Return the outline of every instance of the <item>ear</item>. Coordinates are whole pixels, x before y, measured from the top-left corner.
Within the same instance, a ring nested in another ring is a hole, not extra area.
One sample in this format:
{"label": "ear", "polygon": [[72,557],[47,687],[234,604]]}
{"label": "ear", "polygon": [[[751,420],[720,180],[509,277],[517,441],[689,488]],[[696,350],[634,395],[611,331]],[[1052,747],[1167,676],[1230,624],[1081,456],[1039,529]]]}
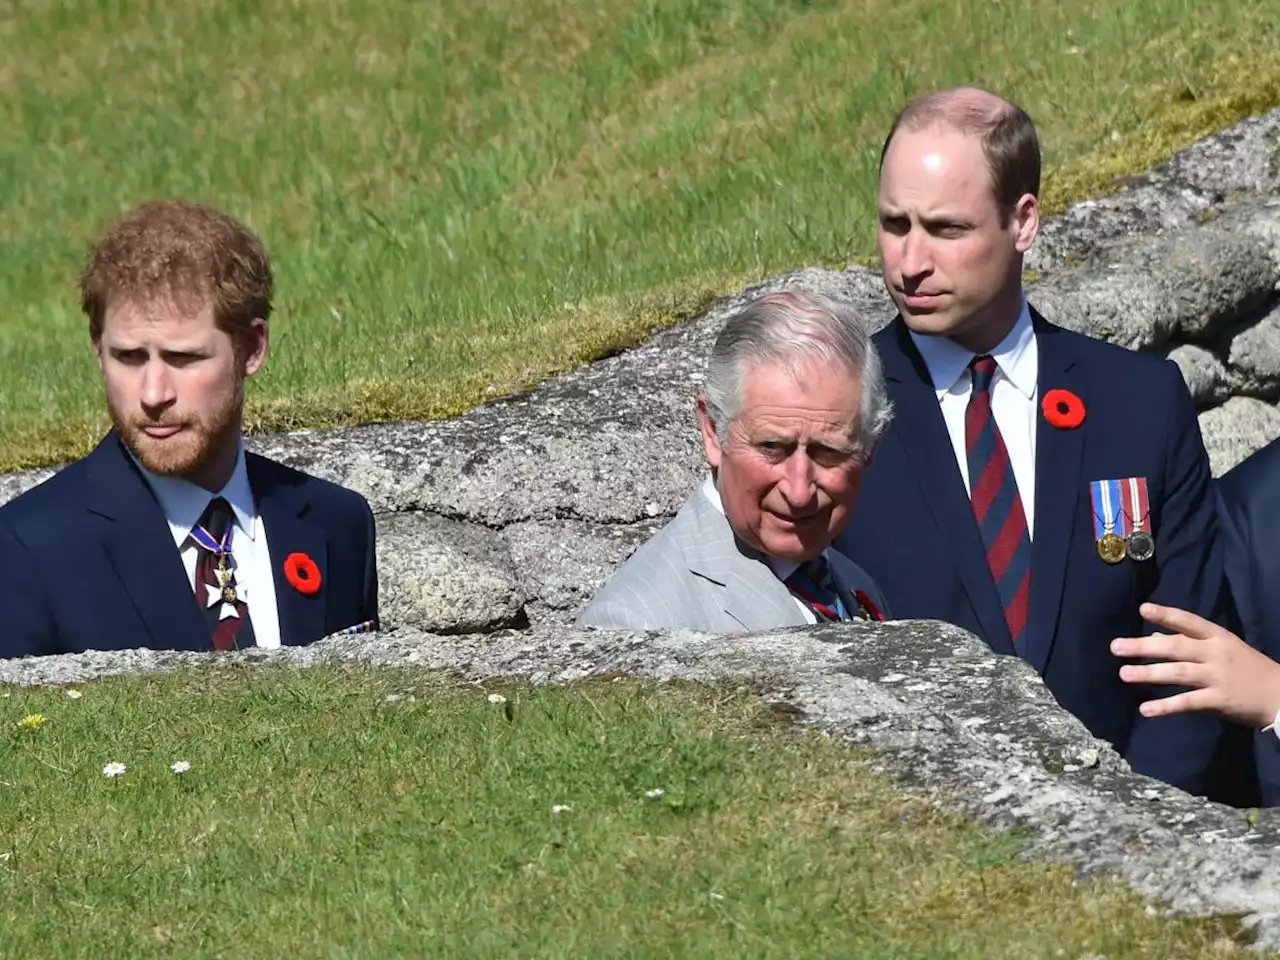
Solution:
{"label": "ear", "polygon": [[249,334],[247,338],[250,348],[244,358],[244,372],[246,376],[251,376],[257,372],[265,362],[267,356],[269,343],[269,328],[266,319],[257,318],[251,321]]}
{"label": "ear", "polygon": [[720,444],[715,425],[708,413],[704,397],[698,396],[696,403],[697,413],[703,439],[706,458],[711,469],[715,470],[719,468],[722,454]]}
{"label": "ear", "polygon": [[1025,253],[1029,250],[1037,236],[1040,222],[1037,198],[1030,194],[1024,194],[1019,200],[1015,207],[1012,220],[1015,236],[1015,247],[1019,253]]}

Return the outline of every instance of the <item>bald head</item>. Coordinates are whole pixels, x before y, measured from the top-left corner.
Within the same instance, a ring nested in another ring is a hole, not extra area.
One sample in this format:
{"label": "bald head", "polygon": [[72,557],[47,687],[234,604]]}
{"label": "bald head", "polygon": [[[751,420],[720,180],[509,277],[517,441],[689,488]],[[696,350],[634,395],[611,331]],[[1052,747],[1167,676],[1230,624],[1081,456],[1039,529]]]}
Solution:
{"label": "bald head", "polygon": [[977,87],[960,87],[954,89],[925,94],[912,101],[896,118],[883,145],[881,157],[881,169],[894,137],[903,130],[913,131],[940,128],[979,138],[990,170],[993,194],[1004,217],[1010,215],[1021,197],[1028,194],[1038,197],[1041,173],[1040,149],[1033,121],[1022,109],[1012,102]]}

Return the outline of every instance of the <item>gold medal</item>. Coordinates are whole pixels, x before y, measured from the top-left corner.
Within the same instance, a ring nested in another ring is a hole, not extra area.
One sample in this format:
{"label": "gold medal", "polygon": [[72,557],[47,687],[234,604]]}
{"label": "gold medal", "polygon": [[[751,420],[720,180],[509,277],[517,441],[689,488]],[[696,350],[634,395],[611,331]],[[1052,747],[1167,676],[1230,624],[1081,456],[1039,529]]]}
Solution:
{"label": "gold medal", "polygon": [[221,596],[222,602],[229,604],[234,604],[237,600],[237,593],[236,586],[232,583],[224,583],[221,592]]}
{"label": "gold medal", "polygon": [[1109,530],[1097,541],[1097,551],[1100,558],[1111,565],[1121,562],[1126,557],[1127,547],[1125,540]]}

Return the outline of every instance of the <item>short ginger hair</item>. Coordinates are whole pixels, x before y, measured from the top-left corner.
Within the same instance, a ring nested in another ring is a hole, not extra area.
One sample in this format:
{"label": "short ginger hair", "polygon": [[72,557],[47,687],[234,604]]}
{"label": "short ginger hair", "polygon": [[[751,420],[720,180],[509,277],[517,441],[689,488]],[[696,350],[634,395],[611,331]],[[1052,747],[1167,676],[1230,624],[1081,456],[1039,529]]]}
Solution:
{"label": "short ginger hair", "polygon": [[81,305],[89,321],[90,336],[95,344],[100,341],[107,308],[114,303],[167,298],[184,305],[211,305],[217,326],[230,335],[239,350],[247,343],[253,319],[270,319],[273,284],[269,258],[259,236],[238,221],[212,207],[182,201],[164,200],[145,203],[112,223],[93,248],[80,278]]}

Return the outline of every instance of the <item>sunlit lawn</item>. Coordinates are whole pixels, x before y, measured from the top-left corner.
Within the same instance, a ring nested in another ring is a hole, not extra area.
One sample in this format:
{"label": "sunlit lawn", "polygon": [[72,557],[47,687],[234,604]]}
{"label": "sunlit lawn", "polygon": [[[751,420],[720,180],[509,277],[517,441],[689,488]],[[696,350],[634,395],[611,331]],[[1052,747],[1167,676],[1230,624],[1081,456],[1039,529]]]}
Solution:
{"label": "sunlit lawn", "polygon": [[216,203],[252,223],[273,250],[280,291],[273,354],[251,397],[254,429],[447,414],[636,338],[743,281],[806,263],[840,264],[873,255],[871,205],[879,143],[895,110],[918,91],[972,80],[1017,97],[1040,122],[1050,169],[1048,206],[1101,189],[1116,172],[1140,169],[1200,135],[1280,101],[1280,8],[1275,0],[1079,0],[1073,3],[911,0],[434,0],[330,0],[14,1],[0,8],[0,361],[0,469],[65,459],[85,451],[104,427],[99,390],[73,285],[86,248],[110,217],[149,197],[174,195]]}
{"label": "sunlit lawn", "polygon": [[[0,690],[0,957],[641,957],[1082,958],[1244,957],[1228,921],[1175,921],[1151,915],[1139,898],[1110,883],[1076,883],[1067,869],[1022,860],[1020,838],[981,829],[900,790],[865,751],[797,729],[786,714],[725,688],[618,681],[535,689],[513,683],[478,687],[422,674],[324,669],[295,671],[225,667],[164,677],[119,679],[83,686],[78,700],[58,688]],[[115,779],[102,774],[108,762],[128,768]]]}

